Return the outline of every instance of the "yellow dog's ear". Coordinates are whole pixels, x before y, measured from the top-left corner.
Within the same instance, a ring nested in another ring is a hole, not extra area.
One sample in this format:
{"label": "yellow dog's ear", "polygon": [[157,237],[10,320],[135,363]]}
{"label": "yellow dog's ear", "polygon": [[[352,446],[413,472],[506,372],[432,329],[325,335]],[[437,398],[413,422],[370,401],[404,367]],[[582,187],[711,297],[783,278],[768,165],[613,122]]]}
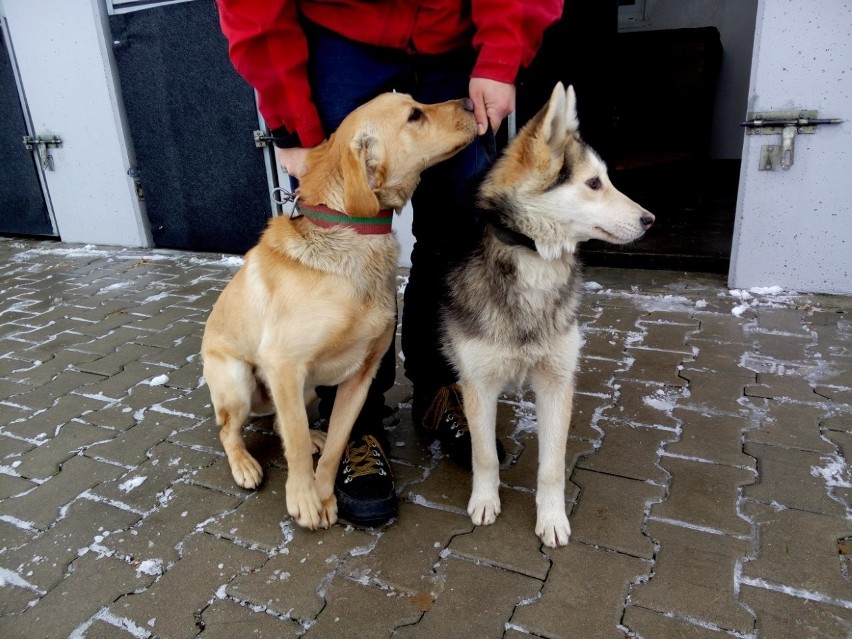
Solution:
{"label": "yellow dog's ear", "polygon": [[345,210],[349,215],[357,217],[375,217],[380,209],[380,204],[375,192],[383,186],[386,175],[386,162],[385,151],[380,141],[374,136],[364,133],[356,138],[344,152],[342,160],[343,186],[343,195]]}

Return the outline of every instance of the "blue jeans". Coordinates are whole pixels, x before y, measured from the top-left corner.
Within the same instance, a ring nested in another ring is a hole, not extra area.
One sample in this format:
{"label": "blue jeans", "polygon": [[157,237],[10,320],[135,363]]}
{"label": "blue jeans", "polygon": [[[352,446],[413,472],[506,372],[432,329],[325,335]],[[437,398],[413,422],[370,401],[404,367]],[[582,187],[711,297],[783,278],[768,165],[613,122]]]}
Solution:
{"label": "blue jeans", "polygon": [[[473,213],[472,196],[479,179],[494,159],[495,152],[493,135],[489,134],[476,140],[454,157],[425,171],[412,199],[414,244],[410,277],[405,291],[402,324],[402,347],[405,357],[405,374],[413,382],[415,418],[422,411],[440,386],[453,383],[457,376],[440,351],[439,312],[448,268],[478,236],[478,225]],[[327,134],[333,132],[351,111],[380,93],[391,91],[409,93],[417,101],[428,104],[467,97],[470,72],[476,59],[472,48],[439,55],[423,55],[356,43],[315,25],[305,24],[309,45],[309,76],[313,99]],[[393,344],[381,363],[357,427],[373,429],[384,406],[384,393],[393,386],[395,375],[395,350]],[[328,394],[320,391],[322,413],[331,408]]]}

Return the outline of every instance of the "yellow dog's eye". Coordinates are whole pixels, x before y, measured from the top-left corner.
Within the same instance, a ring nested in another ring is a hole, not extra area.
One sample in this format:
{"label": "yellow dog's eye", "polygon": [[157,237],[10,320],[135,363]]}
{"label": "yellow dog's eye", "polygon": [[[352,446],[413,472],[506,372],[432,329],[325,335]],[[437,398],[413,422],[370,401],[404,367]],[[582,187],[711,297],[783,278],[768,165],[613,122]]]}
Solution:
{"label": "yellow dog's eye", "polygon": [[423,111],[420,109],[415,107],[412,110],[408,118],[408,122],[413,122],[417,121],[421,119],[423,115]]}
{"label": "yellow dog's eye", "polygon": [[585,183],[590,189],[594,190],[598,190],[601,188],[602,184],[599,178],[596,176],[586,181]]}

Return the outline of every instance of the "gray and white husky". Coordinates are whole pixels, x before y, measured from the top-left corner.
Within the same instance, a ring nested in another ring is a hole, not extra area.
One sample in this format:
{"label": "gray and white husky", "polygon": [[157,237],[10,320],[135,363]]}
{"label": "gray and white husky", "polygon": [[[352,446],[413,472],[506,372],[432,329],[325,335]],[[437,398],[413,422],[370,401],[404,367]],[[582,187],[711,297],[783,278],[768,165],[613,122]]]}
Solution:
{"label": "gray and white husky", "polygon": [[653,224],[654,216],[613,187],[603,161],[579,136],[575,92],[557,83],[548,103],[520,132],[486,176],[478,192],[477,207],[486,227],[478,247],[450,273],[448,297],[443,312],[444,351],[456,368],[472,440],[473,487],[467,510],[476,525],[491,525],[500,513],[499,464],[495,444],[495,425],[498,394],[528,381],[535,393],[540,447],[536,502],[537,510],[536,534],[550,548],[567,544],[571,533],[564,498],[566,444],[571,415],[575,373],[581,342],[576,316],[581,290],[581,273],[575,254],[578,243],[594,238],[621,245],[636,240]]}

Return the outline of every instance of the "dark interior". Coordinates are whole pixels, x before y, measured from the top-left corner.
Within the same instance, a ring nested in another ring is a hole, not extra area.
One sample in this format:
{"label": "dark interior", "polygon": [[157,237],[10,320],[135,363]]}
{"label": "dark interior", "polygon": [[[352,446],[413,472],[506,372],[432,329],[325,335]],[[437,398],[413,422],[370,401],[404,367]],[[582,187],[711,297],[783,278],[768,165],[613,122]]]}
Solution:
{"label": "dark interior", "polygon": [[723,49],[716,28],[706,28],[617,33],[617,1],[567,0],[562,20],[549,30],[535,64],[520,77],[518,100],[519,125],[532,116],[547,99],[557,79],[574,85],[578,96],[578,109],[583,137],[607,162],[614,185],[656,215],[656,223],[640,241],[625,247],[592,240],[580,248],[586,265],[728,273],[736,203],[740,160],[711,160],[709,152],[713,110]]}

